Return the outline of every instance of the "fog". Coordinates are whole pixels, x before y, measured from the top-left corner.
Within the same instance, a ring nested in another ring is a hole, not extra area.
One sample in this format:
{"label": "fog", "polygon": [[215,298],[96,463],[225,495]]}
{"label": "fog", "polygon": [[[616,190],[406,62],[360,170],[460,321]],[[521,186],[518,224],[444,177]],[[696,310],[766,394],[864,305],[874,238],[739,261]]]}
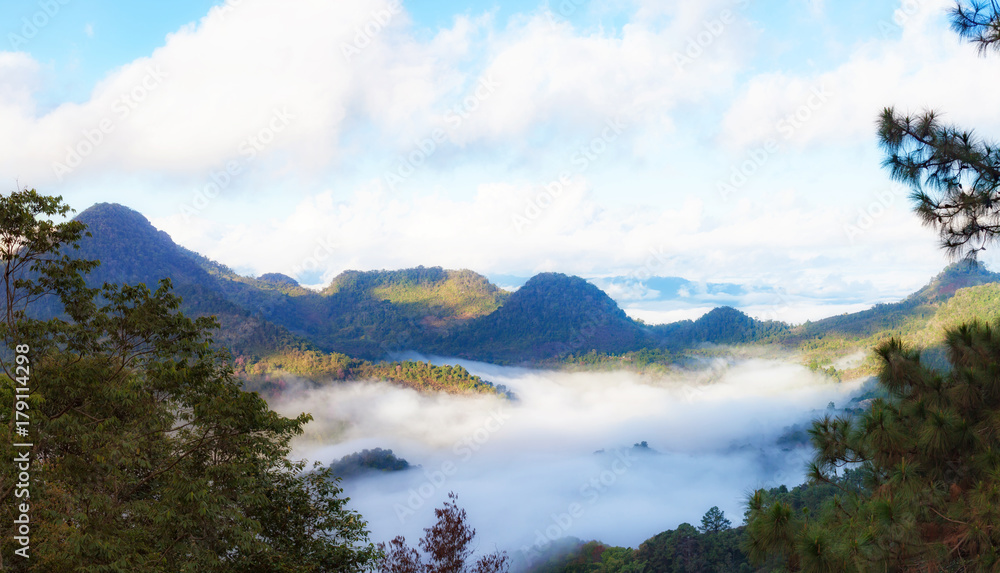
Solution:
{"label": "fog", "polygon": [[[401,533],[414,545],[450,491],[454,491],[478,533],[479,550],[505,549],[520,559],[548,546],[551,541],[567,536],[635,547],[649,537],[685,521],[697,525],[705,511],[717,504],[736,526],[742,521],[745,495],[756,488],[802,483],[810,449],[776,444],[792,425],[806,423],[826,410],[829,401],[844,406],[861,383],[838,383],[797,365],[773,360],[709,361],[696,368],[654,378],[631,373],[570,373],[509,368],[465,361],[434,359],[436,363],[458,363],[489,381],[507,386],[517,397],[510,401],[491,396],[424,395],[385,383],[351,383],[297,392],[271,405],[286,415],[306,411],[315,415],[305,435],[295,441],[293,456],[327,463],[366,448],[384,447],[421,468],[354,479],[343,484],[352,505],[369,523],[373,541],[386,541]],[[644,440],[655,453],[631,447]]]}

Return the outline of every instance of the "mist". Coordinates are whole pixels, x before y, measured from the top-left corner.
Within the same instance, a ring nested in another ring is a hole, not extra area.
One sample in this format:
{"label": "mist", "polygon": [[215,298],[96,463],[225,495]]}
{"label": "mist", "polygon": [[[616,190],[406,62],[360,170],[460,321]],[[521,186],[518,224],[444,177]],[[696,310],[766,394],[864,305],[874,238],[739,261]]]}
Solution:
{"label": "mist", "polygon": [[[796,364],[764,359],[706,361],[701,367],[655,377],[626,372],[572,373],[510,368],[459,360],[433,359],[435,363],[460,364],[493,383],[506,385],[517,396],[513,401],[491,396],[424,395],[385,383],[348,383],[294,393],[271,405],[286,415],[311,412],[315,419],[295,442],[293,456],[327,463],[365,448],[385,447],[421,468],[401,472],[372,474],[342,483],[351,506],[363,514],[377,543],[403,534],[412,545],[435,520],[433,512],[453,490],[476,532],[480,551],[506,550],[519,561],[546,550],[555,539],[572,537],[634,547],[650,537],[686,521],[697,526],[709,507],[719,506],[735,526],[742,522],[746,495],[755,488],[798,484],[805,480],[805,464],[812,454],[808,447],[777,443],[795,424],[807,424],[834,402],[842,408],[862,382],[839,383]],[[649,449],[632,447],[645,440]]]}

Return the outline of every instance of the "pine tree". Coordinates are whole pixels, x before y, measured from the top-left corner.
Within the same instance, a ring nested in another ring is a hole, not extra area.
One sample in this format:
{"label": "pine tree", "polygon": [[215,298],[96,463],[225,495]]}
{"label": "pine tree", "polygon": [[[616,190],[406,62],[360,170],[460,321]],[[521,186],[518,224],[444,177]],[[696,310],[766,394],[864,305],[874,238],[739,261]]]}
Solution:
{"label": "pine tree", "polygon": [[700,529],[702,533],[718,533],[730,529],[732,524],[730,520],[726,519],[725,514],[716,506],[714,506],[706,512],[701,521],[701,525]]}
{"label": "pine tree", "polygon": [[995,571],[1000,565],[1000,331],[995,327],[973,323],[949,331],[946,340],[951,370],[943,374],[921,363],[920,354],[892,338],[875,349],[881,365],[878,383],[889,392],[889,399],[876,399],[858,419],[825,417],[815,422],[810,436],[817,451],[810,477],[816,482],[837,483],[837,473],[847,467],[860,467],[867,479],[864,489],[846,489],[816,516],[793,512],[790,506],[770,499],[761,490],[751,497],[748,531],[750,556],[758,561],[778,557],[792,571]]}
{"label": "pine tree", "polygon": [[[888,155],[884,163],[894,179],[912,187],[917,212],[925,224],[935,227],[939,231],[943,247],[953,254],[971,258],[1000,236],[1000,147],[995,143],[981,138],[973,131],[942,123],[937,112],[929,111],[916,115],[900,113],[890,106],[882,112],[878,124],[879,141]],[[985,2],[975,0],[966,4],[958,3],[951,13],[952,27],[962,37],[978,45],[981,54],[985,54],[992,49],[1000,51],[1000,7],[996,0]]]}

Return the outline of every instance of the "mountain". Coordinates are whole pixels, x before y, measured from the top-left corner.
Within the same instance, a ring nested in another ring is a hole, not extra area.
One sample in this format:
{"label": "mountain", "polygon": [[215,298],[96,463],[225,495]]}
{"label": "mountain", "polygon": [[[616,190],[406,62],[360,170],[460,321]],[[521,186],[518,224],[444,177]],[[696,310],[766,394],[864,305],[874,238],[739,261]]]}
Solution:
{"label": "mountain", "polygon": [[101,264],[91,274],[91,279],[100,282],[123,282],[131,284],[143,283],[154,289],[159,279],[169,277],[177,284],[195,284],[212,288],[218,282],[206,272],[199,263],[197,255],[175,244],[168,234],[154,228],[144,216],[133,210],[118,204],[99,203],[78,214],[76,220],[85,223],[91,236],[81,241],[78,255],[84,258],[101,260]]}
{"label": "mountain", "polygon": [[863,311],[831,317],[802,325],[793,331],[793,339],[798,341],[833,336],[856,338],[867,338],[882,332],[901,332],[921,325],[933,317],[939,305],[948,300],[960,289],[1000,281],[1000,274],[990,272],[982,264],[972,261],[961,261],[949,265],[926,285],[900,302],[878,304],[871,308]]}
{"label": "mountain", "polygon": [[909,296],[906,300],[923,304],[929,304],[945,302],[954,296],[958,290],[985,284],[1000,282],[1000,273],[989,272],[984,265],[975,261],[962,260],[951,264],[918,291]]}
{"label": "mountain", "polygon": [[[373,324],[373,328],[395,324],[384,316],[367,314],[364,305],[350,306],[348,300],[378,297],[359,288],[321,295],[300,286],[293,278],[275,273],[264,275],[258,279],[240,276],[227,267],[177,245],[166,233],[156,230],[143,215],[121,205],[102,203],[83,211],[75,219],[86,224],[89,236],[83,238],[74,256],[98,260],[102,263],[86,278],[89,286],[100,286],[103,282],[145,284],[154,290],[161,278],[171,278],[175,293],[183,298],[181,310],[191,316],[216,315],[221,327],[212,335],[216,344],[232,352],[234,369],[245,378],[250,388],[267,393],[280,390],[284,384],[278,375],[290,373],[314,379],[381,379],[423,390],[458,392],[504,392],[463,369],[417,362],[375,363],[329,348],[331,338],[349,348],[353,338],[339,339],[334,335],[310,337],[310,327],[322,332],[325,313],[340,306],[347,319]],[[459,320],[477,309],[498,305],[496,295],[477,306],[468,286],[460,303],[451,308],[440,291],[435,297],[413,295],[414,288],[401,290],[432,307],[430,314]],[[480,285],[467,271],[451,273],[445,281],[450,286],[464,281],[472,286]],[[404,304],[397,309],[389,301],[367,301],[388,308],[393,317],[414,315]],[[55,315],[54,309],[43,309],[42,314]],[[350,334],[363,339],[364,332]],[[331,320],[331,328],[339,324],[337,320]],[[384,287],[393,281],[381,281]]]}
{"label": "mountain", "polygon": [[465,328],[458,329],[435,345],[436,351],[479,360],[498,362],[519,362],[592,351],[615,354],[658,344],[652,333],[628,317],[604,291],[581,278],[558,273],[542,273],[532,278],[522,287],[510,295],[506,302],[494,312],[471,321]]}
{"label": "mountain", "polygon": [[96,285],[106,282],[143,283],[155,289],[158,279],[169,277],[184,300],[183,310],[195,314],[217,314],[226,327],[219,333],[234,351],[251,350],[256,354],[266,353],[267,348],[242,348],[232,333],[241,333],[256,340],[261,329],[295,347],[342,353],[365,359],[377,359],[394,350],[408,349],[446,334],[448,330],[497,309],[509,294],[470,271],[446,271],[440,268],[341,273],[321,294],[301,287],[293,278],[274,272],[255,278],[240,276],[228,268],[175,244],[166,233],[156,230],[142,214],[121,205],[102,203],[81,212],[76,219],[87,224],[91,236],[82,240],[78,256],[100,260],[102,264],[92,273],[89,283]]}
{"label": "mountain", "polygon": [[[741,344],[778,343],[804,352],[807,362],[822,367],[888,336],[899,336],[923,346],[955,321],[989,315],[997,294],[991,289],[1000,279],[981,265],[964,262],[951,265],[921,289],[898,303],[880,304],[865,311],[831,317],[792,328],[780,322],[758,321],[731,307],[716,308],[697,320],[650,326],[631,320],[604,291],[584,279],[557,273],[541,273],[510,294],[473,271],[421,267],[400,270],[344,271],[319,293],[302,287],[293,277],[271,272],[257,278],[240,276],[227,267],[177,245],[167,234],[157,230],[139,213],[120,205],[101,203],[83,212],[76,218],[86,224],[92,236],[82,240],[79,255],[101,261],[89,282],[142,282],[154,289],[159,278],[169,277],[183,300],[182,310],[193,315],[216,315],[222,325],[216,341],[234,353],[238,370],[258,377],[281,370],[340,379],[365,374],[396,379],[421,387],[480,388],[474,377],[441,371],[433,378],[414,363],[396,373],[376,368],[374,362],[395,351],[409,350],[505,363],[533,363],[569,359],[580,361],[584,355],[616,355],[627,361],[670,360],[672,355],[703,344]],[[663,290],[676,284],[655,285]]]}
{"label": "mountain", "polygon": [[159,278],[170,277],[184,301],[183,309],[192,314],[216,314],[224,325],[219,334],[222,343],[250,361],[260,361],[276,353],[291,351],[337,353],[364,360],[378,360],[391,351],[410,350],[438,352],[484,360],[520,362],[586,352],[618,353],[659,344],[652,332],[629,318],[602,290],[580,278],[554,273],[538,274],[512,295],[472,271],[422,267],[388,271],[344,271],[319,293],[301,287],[293,278],[273,272],[257,278],[239,276],[228,268],[175,244],[166,233],[156,230],[141,214],[120,205],[98,204],[76,217],[87,224],[92,236],[81,242],[80,255],[103,261],[92,277],[95,282],[142,282],[154,287]]}
{"label": "mountain", "polygon": [[762,321],[755,319],[732,307],[725,306],[713,309],[695,321],[687,320],[652,327],[663,345],[669,348],[678,349],[706,343],[713,344],[743,344],[779,340],[789,333],[789,328],[785,323],[773,321]]}
{"label": "mountain", "polygon": [[942,348],[943,336],[946,330],[974,320],[993,322],[1000,318],[1000,274],[988,271],[982,264],[974,261],[961,261],[948,266],[926,285],[900,302],[880,304],[860,312],[841,315],[803,324],[792,329],[782,343],[804,352],[804,362],[828,371],[834,364],[843,363],[846,357],[860,353],[865,357],[863,362],[846,368],[848,377],[874,374],[875,363],[870,351],[879,342],[890,337],[900,338],[905,344],[922,349],[923,362],[939,367],[948,367]]}

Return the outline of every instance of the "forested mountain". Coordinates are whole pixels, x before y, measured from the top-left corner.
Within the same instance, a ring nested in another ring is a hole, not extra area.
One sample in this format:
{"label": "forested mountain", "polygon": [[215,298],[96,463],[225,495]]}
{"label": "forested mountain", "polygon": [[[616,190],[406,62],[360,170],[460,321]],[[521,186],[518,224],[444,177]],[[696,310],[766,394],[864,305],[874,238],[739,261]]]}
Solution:
{"label": "forested mountain", "polygon": [[[89,274],[88,284],[95,287],[103,283],[143,283],[155,290],[159,279],[170,278],[176,293],[183,298],[182,311],[193,316],[215,315],[221,326],[214,333],[215,343],[232,351],[234,369],[245,378],[250,388],[266,392],[280,391],[284,384],[275,374],[284,372],[315,379],[380,379],[424,390],[464,392],[494,392],[494,386],[461,369],[418,362],[376,363],[364,359],[385,353],[347,353],[334,351],[337,331],[325,337],[311,335],[310,328],[322,332],[323,317],[331,314],[330,307],[345,307],[340,323],[352,320],[368,320],[377,331],[379,322],[364,314],[364,303],[386,305],[354,291],[344,290],[347,296],[322,296],[300,286],[292,278],[278,274],[268,274],[257,279],[240,276],[226,267],[175,244],[167,234],[154,228],[141,214],[121,205],[102,203],[83,211],[75,218],[87,225],[90,236],[82,239],[74,256],[101,261],[100,265]],[[358,309],[344,303],[342,298],[362,299]],[[329,321],[336,328],[336,318]]]}
{"label": "forested mountain", "polygon": [[830,335],[864,338],[883,331],[898,330],[915,321],[925,321],[934,315],[938,306],[952,297],[960,289],[991,283],[1000,282],[1000,274],[987,271],[983,265],[962,260],[948,266],[925,286],[902,301],[896,303],[878,304],[870,309],[860,312],[831,317],[803,325],[794,331],[794,339],[807,339]]}
{"label": "forested mountain", "polygon": [[591,350],[613,354],[658,345],[650,331],[631,320],[606,293],[583,279],[558,273],[544,273],[535,276],[513,294],[498,310],[475,320],[441,340],[433,348],[442,352],[486,361],[511,362],[540,359]]}
{"label": "forested mountain", "polygon": [[165,232],[157,231],[141,214],[120,205],[97,204],[76,217],[88,225],[92,236],[82,241],[79,255],[103,261],[91,282],[142,282],[154,287],[158,278],[171,277],[177,292],[184,297],[184,310],[197,314],[217,314],[223,326],[217,338],[245,362],[273,366],[302,363],[328,374],[352,369],[347,360],[311,356],[318,352],[349,356],[355,359],[376,360],[392,351],[413,349],[482,359],[520,362],[593,350],[612,354],[659,345],[655,336],[646,328],[632,321],[603,291],[579,278],[556,274],[540,274],[512,295],[472,271],[422,267],[391,271],[345,271],[319,294],[299,286],[293,278],[271,272],[258,278],[243,277],[224,266],[176,245]]}
{"label": "forested mountain", "polygon": [[256,278],[241,276],[224,266],[175,244],[166,233],[156,230],[141,214],[120,205],[104,203],[81,212],[77,219],[87,224],[92,236],[81,241],[80,256],[102,261],[92,274],[91,283],[111,282],[144,283],[154,288],[158,279],[169,277],[184,300],[183,310],[196,315],[217,315],[222,327],[216,334],[217,343],[234,351],[237,367],[249,376],[267,377],[270,372],[287,371],[305,376],[341,379],[365,375],[402,380],[422,388],[460,387],[481,388],[480,383],[444,372],[415,371],[397,375],[395,367],[379,367],[372,363],[395,351],[410,350],[504,363],[554,363],[635,365],[640,354],[652,351],[654,362],[670,361],[674,355],[705,344],[736,345],[771,343],[806,351],[806,361],[822,367],[892,334],[907,337],[911,342],[932,344],[946,327],[974,317],[992,317],[999,275],[975,263],[953,263],[923,288],[902,301],[791,327],[781,322],[759,321],[732,307],[719,307],[698,319],[650,326],[631,320],[605,292],[582,278],[555,273],[538,274],[513,293],[505,292],[474,271],[422,267],[389,271],[344,271],[319,293],[302,287],[291,277],[273,272]]}
{"label": "forested mountain", "polygon": [[821,366],[835,362],[837,357],[864,350],[869,357],[853,374],[871,374],[873,370],[872,356],[866,350],[888,337],[900,337],[906,342],[928,350],[927,358],[943,366],[943,356],[940,351],[941,336],[946,328],[953,327],[974,320],[991,322],[1000,317],[1000,310],[997,306],[997,290],[1000,274],[988,271],[980,262],[961,261],[948,266],[921,289],[897,303],[878,304],[867,310],[828,318],[794,327],[784,341],[785,345],[806,351],[807,361]]}
{"label": "forested mountain", "polygon": [[673,348],[681,348],[702,343],[725,344],[744,344],[757,342],[779,340],[789,332],[789,327],[785,323],[774,321],[762,321],[755,319],[732,307],[720,307],[710,311],[695,321],[686,320],[668,324],[654,326],[653,330],[665,346]]}

